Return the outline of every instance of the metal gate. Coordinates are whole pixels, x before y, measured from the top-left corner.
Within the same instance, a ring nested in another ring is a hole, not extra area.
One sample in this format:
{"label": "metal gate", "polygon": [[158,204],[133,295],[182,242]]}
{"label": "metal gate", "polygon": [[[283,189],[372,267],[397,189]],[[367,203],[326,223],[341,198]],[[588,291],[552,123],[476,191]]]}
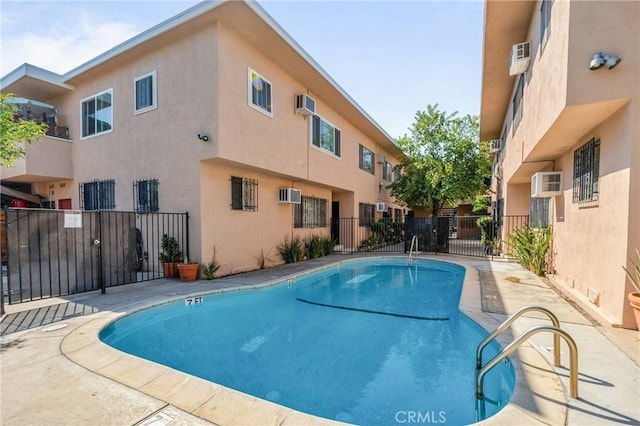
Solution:
{"label": "metal gate", "polygon": [[7,275],[3,282],[3,294],[10,304],[97,290],[104,291],[108,287],[161,278],[162,270],[158,257],[161,238],[165,233],[175,237],[188,256],[188,213],[144,213],[113,211],[77,211],[34,209],[7,209],[5,230],[7,241]]}
{"label": "metal gate", "polygon": [[332,234],[336,240],[336,252],[346,253],[365,252],[388,252],[405,253],[409,252],[413,236],[418,237],[418,251],[483,257],[509,252],[508,241],[510,234],[528,224],[528,215],[494,217],[486,215],[482,216],[468,216],[406,217],[404,222],[397,222],[390,219],[375,220],[356,218],[332,218]]}

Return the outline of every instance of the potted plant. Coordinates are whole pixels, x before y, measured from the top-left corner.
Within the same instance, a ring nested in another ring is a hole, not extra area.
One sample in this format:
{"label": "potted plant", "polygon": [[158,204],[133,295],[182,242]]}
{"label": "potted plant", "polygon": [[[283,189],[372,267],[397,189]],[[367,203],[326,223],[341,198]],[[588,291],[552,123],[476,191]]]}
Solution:
{"label": "potted plant", "polygon": [[177,266],[180,278],[183,281],[193,281],[197,278],[200,265],[197,263],[188,261],[188,257],[185,255],[182,263],[178,263]]}
{"label": "potted plant", "polygon": [[635,291],[628,294],[628,299],[631,306],[633,307],[636,321],[637,328],[640,332],[640,250],[636,249],[636,255],[638,259],[638,264],[632,259],[630,259],[632,266],[633,264],[632,271],[629,271],[624,265],[623,267],[625,271],[627,276],[631,282],[635,289]]}
{"label": "potted plant", "polygon": [[159,255],[159,261],[163,264],[164,277],[174,277],[178,275],[178,270],[175,264],[180,261],[182,257],[177,240],[174,237],[164,234],[161,241],[161,251]]}

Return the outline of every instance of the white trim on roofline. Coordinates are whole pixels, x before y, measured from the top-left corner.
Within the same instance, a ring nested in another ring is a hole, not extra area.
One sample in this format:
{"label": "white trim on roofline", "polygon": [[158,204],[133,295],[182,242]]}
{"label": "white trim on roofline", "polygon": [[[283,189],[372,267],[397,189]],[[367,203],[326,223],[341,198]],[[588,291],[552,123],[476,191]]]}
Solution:
{"label": "white trim on roofline", "polygon": [[0,79],[0,90],[15,83],[25,77],[31,77],[69,90],[73,90],[73,86],[66,84],[63,76],[53,72],[33,65],[28,63],[24,63]]}
{"label": "white trim on roofline", "polygon": [[246,1],[245,3],[277,33],[281,37],[307,62],[343,96],[346,100],[352,104],[357,111],[361,114],[380,132],[396,146],[395,140],[338,84],[289,34],[255,1]]}
{"label": "white trim on roofline", "polygon": [[106,61],[166,32],[205,13],[218,7],[227,1],[214,1],[206,0],[160,23],[103,53],[87,62],[75,68],[63,75],[63,79],[67,81]]}

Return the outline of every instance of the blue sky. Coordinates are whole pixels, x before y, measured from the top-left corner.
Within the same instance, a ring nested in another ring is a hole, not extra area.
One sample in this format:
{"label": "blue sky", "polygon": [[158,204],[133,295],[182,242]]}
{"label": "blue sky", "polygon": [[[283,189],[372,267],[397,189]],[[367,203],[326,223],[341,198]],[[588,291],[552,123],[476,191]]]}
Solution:
{"label": "blue sky", "polygon": [[[261,6],[304,48],[361,107],[393,137],[399,137],[408,132],[416,112],[436,103],[445,111],[479,115],[482,50],[482,33],[484,6],[482,1],[326,1],[259,1]],[[0,74],[4,75],[25,62],[59,73],[64,73],[137,34],[194,5],[197,1],[86,1],[80,2],[3,0],[0,4],[1,28],[0,46],[2,54]]]}

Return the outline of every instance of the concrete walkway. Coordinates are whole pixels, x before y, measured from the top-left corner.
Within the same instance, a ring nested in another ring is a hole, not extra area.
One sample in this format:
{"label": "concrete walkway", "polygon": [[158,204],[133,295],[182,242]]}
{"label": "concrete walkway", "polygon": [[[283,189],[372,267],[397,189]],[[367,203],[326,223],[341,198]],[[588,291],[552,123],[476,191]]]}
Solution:
{"label": "concrete walkway", "polygon": [[[325,258],[227,277],[213,281],[183,283],[176,280],[159,280],[108,289],[107,294],[92,293],[9,306],[3,319],[0,358],[1,410],[0,425],[107,425],[292,424],[326,424],[330,422],[257,399],[117,351],[101,343],[96,337],[99,330],[112,319],[139,308],[190,295],[260,286],[335,262],[351,260],[356,256],[333,255]],[[575,340],[579,349],[579,399],[567,398],[568,369],[552,367],[551,337],[543,334],[535,335],[513,355],[518,384],[511,402],[506,408],[482,424],[549,424],[553,425],[640,424],[640,344],[637,331],[600,327],[564,300],[546,282],[512,263],[439,255],[438,259],[459,263],[467,268],[461,310],[490,331],[521,306],[533,304],[547,307],[559,317],[562,326]],[[548,319],[535,314],[527,315],[514,324],[503,345],[534,325],[549,325]],[[568,366],[567,346],[562,343],[562,366]]]}

